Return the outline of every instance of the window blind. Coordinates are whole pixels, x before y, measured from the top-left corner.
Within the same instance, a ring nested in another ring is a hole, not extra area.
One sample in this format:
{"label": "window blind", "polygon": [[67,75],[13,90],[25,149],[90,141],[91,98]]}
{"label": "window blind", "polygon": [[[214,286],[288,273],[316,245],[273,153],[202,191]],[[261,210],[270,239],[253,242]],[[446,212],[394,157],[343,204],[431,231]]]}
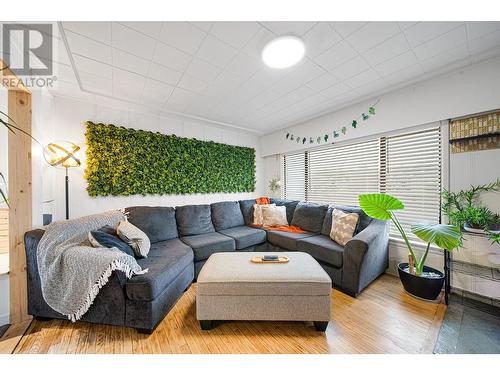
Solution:
{"label": "window blind", "polygon": [[308,160],[309,164],[308,168],[309,174],[307,200],[315,202],[334,203],[344,205],[358,205],[358,194],[378,192],[379,188],[379,144],[378,139],[366,142],[338,147],[333,147],[309,152]]}
{"label": "window blind", "polygon": [[[386,138],[386,165],[381,167],[385,170],[385,186],[381,185],[381,191],[398,198],[405,206],[404,210],[397,211],[397,217],[409,237],[416,239],[411,233],[409,225],[417,223],[439,223],[440,219],[441,194],[441,139],[440,128],[436,128],[425,131],[404,135]],[[399,233],[395,227],[391,225],[391,237],[400,237]]]}
{"label": "window blind", "polygon": [[306,197],[307,169],[306,160],[306,151],[298,154],[285,155],[283,159],[284,169],[284,197],[285,199],[306,201]]}

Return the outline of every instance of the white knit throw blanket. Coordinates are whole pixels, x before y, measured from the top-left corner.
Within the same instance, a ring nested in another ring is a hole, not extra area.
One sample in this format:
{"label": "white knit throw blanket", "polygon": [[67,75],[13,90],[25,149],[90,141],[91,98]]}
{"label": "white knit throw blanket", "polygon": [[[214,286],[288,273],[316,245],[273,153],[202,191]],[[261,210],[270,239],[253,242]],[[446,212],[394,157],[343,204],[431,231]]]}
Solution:
{"label": "white knit throw blanket", "polygon": [[113,271],[123,271],[129,279],[136,274],[144,274],[147,270],[142,270],[134,258],[115,248],[97,248],[91,247],[87,237],[89,232],[107,225],[116,227],[119,221],[127,219],[121,211],[110,211],[100,214],[92,215],[70,220],[57,222],[51,224],[45,228],[45,232],[39,243],[37,251],[37,259],[43,297],[49,306],[56,311],[67,316],[73,322],[77,321],[87,312],[100,290],[107,282]]}

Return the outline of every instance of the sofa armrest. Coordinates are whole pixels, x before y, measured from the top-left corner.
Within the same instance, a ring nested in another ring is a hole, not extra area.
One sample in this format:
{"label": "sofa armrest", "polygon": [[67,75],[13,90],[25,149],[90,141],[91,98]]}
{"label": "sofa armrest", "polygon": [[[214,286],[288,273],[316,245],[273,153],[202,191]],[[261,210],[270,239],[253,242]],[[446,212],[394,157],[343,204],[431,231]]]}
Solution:
{"label": "sofa armrest", "polygon": [[342,288],[351,295],[355,296],[369,284],[387,269],[388,265],[389,222],[373,219],[367,227],[347,242],[344,251],[343,259],[342,282]]}

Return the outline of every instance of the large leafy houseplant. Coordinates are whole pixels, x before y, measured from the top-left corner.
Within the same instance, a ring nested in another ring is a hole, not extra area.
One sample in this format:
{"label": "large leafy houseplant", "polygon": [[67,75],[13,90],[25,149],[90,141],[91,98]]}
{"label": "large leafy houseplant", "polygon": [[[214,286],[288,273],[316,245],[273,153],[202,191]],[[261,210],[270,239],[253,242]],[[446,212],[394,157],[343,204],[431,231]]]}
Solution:
{"label": "large leafy houseplant", "polygon": [[[365,194],[359,196],[359,202],[361,209],[369,216],[381,220],[391,220],[400,233],[408,249],[415,268],[414,271],[417,276],[422,275],[431,244],[433,244],[448,251],[451,251],[460,246],[462,237],[460,228],[454,225],[436,224],[415,224],[411,226],[411,232],[416,236],[427,244],[425,252],[420,259],[418,259],[405,231],[401,225],[394,211],[405,209],[403,203],[396,198],[386,194],[377,193],[375,194]],[[410,274],[414,270],[410,270]]]}
{"label": "large leafy houseplant", "polygon": [[442,210],[449,219],[450,223],[466,230],[471,228],[483,230],[492,243],[500,243],[500,232],[498,229],[500,225],[500,215],[494,212],[490,209],[482,205],[479,199],[480,193],[487,192],[500,192],[500,179],[491,183],[482,185],[474,186],[467,190],[462,190],[455,193],[445,190],[442,193],[443,199]]}

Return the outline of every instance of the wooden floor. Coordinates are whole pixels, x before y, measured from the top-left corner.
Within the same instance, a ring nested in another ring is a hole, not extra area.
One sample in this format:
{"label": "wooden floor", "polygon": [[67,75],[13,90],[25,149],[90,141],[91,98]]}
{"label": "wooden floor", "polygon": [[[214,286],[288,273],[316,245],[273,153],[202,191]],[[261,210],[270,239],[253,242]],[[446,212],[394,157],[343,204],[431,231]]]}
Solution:
{"label": "wooden floor", "polygon": [[316,332],[311,323],[295,322],[233,322],[223,323],[210,331],[201,331],[195,316],[195,284],[185,293],[152,335],[140,334],[133,329],[85,323],[71,323],[67,321],[55,320],[45,322],[33,321],[14,349],[15,353],[256,353],[431,353],[446,309],[444,305],[425,302],[411,297],[403,292],[399,279],[384,274],[356,299],[333,289],[333,318],[326,332]]}

